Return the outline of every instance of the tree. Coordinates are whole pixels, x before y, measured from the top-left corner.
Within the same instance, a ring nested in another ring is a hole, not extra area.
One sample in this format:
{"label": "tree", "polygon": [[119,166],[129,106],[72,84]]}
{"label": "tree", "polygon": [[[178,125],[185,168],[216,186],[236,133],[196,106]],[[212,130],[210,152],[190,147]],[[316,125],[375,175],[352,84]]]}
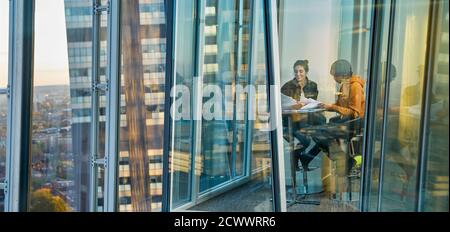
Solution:
{"label": "tree", "polygon": [[31,202],[30,211],[33,212],[67,212],[70,210],[68,205],[67,204],[61,197],[57,196],[53,196],[50,189],[43,188],[37,190],[32,193],[31,198]]}

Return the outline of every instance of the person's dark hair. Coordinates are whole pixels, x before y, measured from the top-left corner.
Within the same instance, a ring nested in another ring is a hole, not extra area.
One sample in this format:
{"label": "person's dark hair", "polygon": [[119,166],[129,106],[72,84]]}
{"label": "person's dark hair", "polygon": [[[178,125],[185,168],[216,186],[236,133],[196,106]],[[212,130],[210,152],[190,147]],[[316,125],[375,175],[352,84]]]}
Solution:
{"label": "person's dark hair", "polygon": [[[389,81],[391,82],[395,79],[397,75],[397,71],[396,67],[392,64],[388,65],[390,66],[390,76]],[[383,65],[379,67],[381,68],[384,67],[384,69],[381,69],[385,72],[387,67],[387,62],[383,62],[382,64]],[[385,73],[382,74],[384,76]]]}
{"label": "person's dark hair", "polygon": [[310,98],[317,99],[318,92],[317,87],[310,84],[311,85],[306,84],[308,85],[304,86],[303,91],[305,95],[306,98]]}
{"label": "person's dark hair", "polygon": [[307,60],[297,60],[294,64],[293,69],[295,70],[296,67],[300,65],[301,66],[304,68],[305,72],[309,72],[309,61]]}
{"label": "person's dark hair", "polygon": [[346,60],[340,59],[342,60],[338,60],[333,63],[330,70],[330,74],[333,76],[338,76],[351,77],[353,74],[351,64]]}

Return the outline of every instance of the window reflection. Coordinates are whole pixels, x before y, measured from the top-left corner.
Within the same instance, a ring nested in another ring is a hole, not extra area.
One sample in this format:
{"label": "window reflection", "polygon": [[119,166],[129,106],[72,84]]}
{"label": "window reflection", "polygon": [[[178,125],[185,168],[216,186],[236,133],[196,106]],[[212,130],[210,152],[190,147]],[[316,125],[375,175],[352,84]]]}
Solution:
{"label": "window reflection", "polygon": [[[193,180],[193,175],[199,175],[199,170],[201,166],[199,161],[193,164],[193,159],[191,155],[192,147],[194,145],[192,137],[193,133],[192,127],[193,123],[190,119],[193,111],[183,109],[176,111],[178,109],[171,109],[171,115],[172,131],[170,155],[171,159],[171,194],[172,198],[171,205],[172,209],[178,208],[182,205],[190,202],[192,198]],[[177,27],[175,33],[176,43],[175,67],[174,86],[172,90],[172,102],[176,102],[182,95],[179,94],[188,92],[193,93],[193,88],[192,77],[196,75],[194,74],[195,60],[195,37],[194,33],[196,32],[195,25],[194,10],[196,5],[194,0],[180,0],[176,2],[178,13],[175,18]],[[178,120],[174,120],[179,114],[179,112],[187,112],[190,117],[182,117]],[[188,102],[192,109],[194,99],[189,99]],[[193,167],[195,167],[195,173],[193,174]],[[188,107],[187,105],[181,107]]]}
{"label": "window reflection", "polygon": [[163,153],[165,94],[166,30],[164,0],[132,0],[130,1],[123,1],[121,22],[122,26],[121,43],[122,64],[121,95],[121,106],[124,110],[121,115],[121,126],[119,134],[120,139],[119,176],[119,211],[160,211],[162,195],[162,157]]}
{"label": "window reflection", "polygon": [[449,161],[447,140],[449,135],[449,84],[449,64],[448,57],[449,51],[448,47],[449,23],[449,5],[448,1],[442,1],[440,5],[437,29],[438,31],[436,38],[434,38],[437,44],[433,57],[435,64],[433,72],[432,91],[430,102],[430,110],[429,127],[430,132],[428,136],[428,153],[425,194],[425,199],[423,203],[425,211],[437,211],[444,212],[448,211],[449,196],[448,185],[449,181],[448,162]]}
{"label": "window reflection", "polygon": [[237,19],[237,13],[235,9],[237,1],[220,1],[206,0],[205,22],[204,27],[205,44],[202,45],[204,50],[203,86],[212,85],[217,88],[210,88],[208,92],[203,92],[203,104],[215,102],[220,104],[215,106],[213,114],[221,117],[202,121],[201,159],[203,168],[200,178],[200,193],[211,189],[233,178],[232,173],[232,160],[234,155],[232,150],[234,134],[232,120],[224,120],[222,114],[224,113],[228,119],[233,118],[233,110],[229,111],[225,108],[225,113],[221,106],[226,104],[226,101],[230,101],[225,94],[225,86],[233,84],[232,76],[236,69],[232,57],[237,58],[238,54],[235,54],[235,46],[236,46],[231,35],[235,34],[235,26]]}
{"label": "window reflection", "polygon": [[[378,81],[376,82],[377,96],[375,100],[376,102],[375,118],[373,134],[374,134],[374,139],[373,143],[374,148],[372,156],[372,167],[367,167],[370,171],[371,179],[370,178],[369,208],[370,211],[375,211],[377,208],[379,193],[379,182],[381,161],[381,145],[383,141],[383,127],[385,100],[387,93],[385,90],[385,85],[389,84],[397,77],[396,68],[392,63],[390,64],[387,63],[387,54],[389,30],[390,15],[391,11],[390,12],[391,5],[386,2],[383,18],[384,19],[381,23],[380,30],[382,33],[380,50],[381,58],[381,62],[379,62],[378,72],[376,78]],[[386,77],[389,67],[391,74],[389,78]]]}
{"label": "window reflection", "polygon": [[[271,170],[270,141],[269,125],[266,117],[258,118],[257,111],[267,112],[268,104],[266,89],[267,85],[264,22],[262,1],[217,1],[207,0],[200,3],[201,17],[205,17],[205,22],[200,25],[200,56],[196,64],[202,74],[203,100],[201,122],[193,120],[191,125],[201,125],[200,130],[193,130],[186,126],[182,127],[183,120],[175,119],[175,138],[184,136],[195,144],[200,151],[198,156],[188,159],[183,156],[182,140],[176,141],[172,155],[174,174],[172,175],[173,199],[183,208],[181,196],[185,196],[186,204],[191,196],[192,206],[186,206],[189,210],[212,211],[272,211],[270,198],[272,197],[270,176]],[[196,105],[195,92],[198,79],[189,77],[193,71],[187,66],[194,57],[189,52],[191,48],[184,46],[179,46],[176,61],[176,82],[193,91],[191,102]],[[177,41],[195,35],[188,30],[192,19],[186,19],[187,12],[183,11],[178,11]],[[195,173],[174,169],[188,161]],[[260,92],[256,93],[246,88],[257,87],[262,86]],[[181,109],[176,109],[176,119]],[[184,2],[181,6],[192,6]],[[209,106],[215,110],[207,111]],[[186,25],[182,30],[180,25]],[[191,111],[195,112],[194,105]],[[200,142],[194,139],[201,138]],[[190,179],[191,175],[197,178]],[[187,180],[186,174],[190,175]],[[191,193],[185,191],[189,189]]]}
{"label": "window reflection", "polygon": [[252,181],[260,188],[256,191],[258,198],[257,205],[250,210],[255,211],[269,212],[274,210],[272,203],[273,196],[272,191],[272,172],[276,171],[272,167],[272,153],[271,146],[272,140],[270,134],[270,123],[264,114],[269,108],[269,101],[267,91],[261,89],[269,85],[269,81],[267,75],[267,55],[265,34],[268,32],[265,29],[266,21],[262,19],[264,14],[264,1],[258,0],[253,2],[253,30],[251,40],[251,61],[250,65],[251,73],[251,79],[250,83],[259,88],[254,101],[252,100],[252,96],[248,96],[249,111],[249,115],[254,116],[254,120],[249,119],[248,124],[249,141],[250,149],[247,149],[250,162],[250,169]]}
{"label": "window reflection", "polygon": [[416,195],[417,170],[419,149],[419,140],[422,99],[423,89],[426,46],[427,42],[428,12],[429,6],[428,1],[398,1],[396,6],[395,23],[392,56],[392,64],[396,69],[396,78],[390,82],[389,96],[387,110],[387,121],[385,147],[385,158],[382,188],[382,203],[381,207],[383,211],[414,211]]}

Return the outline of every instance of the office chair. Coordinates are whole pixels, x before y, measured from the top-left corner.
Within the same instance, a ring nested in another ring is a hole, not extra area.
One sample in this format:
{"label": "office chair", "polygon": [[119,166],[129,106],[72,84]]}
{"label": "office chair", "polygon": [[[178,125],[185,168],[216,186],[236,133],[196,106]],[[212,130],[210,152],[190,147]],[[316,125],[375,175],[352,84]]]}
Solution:
{"label": "office chair", "polygon": [[[362,129],[359,130],[361,131],[354,131],[359,133],[354,133],[352,137],[348,139],[347,143],[348,147],[349,154],[346,173],[348,185],[347,186],[347,191],[349,195],[349,201],[352,201],[352,181],[354,178],[356,179],[360,178],[361,172],[360,172],[362,158],[357,156],[362,156],[362,149],[360,149],[362,142],[363,135],[362,133]],[[356,162],[358,158],[360,158],[361,160],[360,162]]]}
{"label": "office chair", "polygon": [[304,191],[305,195],[309,193],[308,180],[308,172],[315,170],[309,168],[309,165],[320,152],[321,151],[319,147],[318,146],[314,146],[310,151],[302,150],[296,151],[296,158],[300,161],[302,168]]}
{"label": "office chair", "polygon": [[[329,154],[332,153],[328,150],[329,157],[333,160],[341,159],[345,159],[344,163],[343,172],[345,174],[337,174],[342,176],[346,179],[347,185],[346,191],[348,194],[348,200],[351,201],[352,199],[352,179],[361,177],[358,171],[358,167],[356,167],[357,162],[355,158],[362,158],[357,156],[361,155],[360,146],[362,141],[363,133],[363,119],[359,118],[355,118],[357,119],[340,120],[333,123],[334,127],[334,131],[329,131],[335,135],[335,139],[344,143],[345,148],[345,152],[339,153],[346,156],[344,157],[336,157],[332,158],[330,157],[337,154]],[[340,197],[342,198],[342,193]]]}

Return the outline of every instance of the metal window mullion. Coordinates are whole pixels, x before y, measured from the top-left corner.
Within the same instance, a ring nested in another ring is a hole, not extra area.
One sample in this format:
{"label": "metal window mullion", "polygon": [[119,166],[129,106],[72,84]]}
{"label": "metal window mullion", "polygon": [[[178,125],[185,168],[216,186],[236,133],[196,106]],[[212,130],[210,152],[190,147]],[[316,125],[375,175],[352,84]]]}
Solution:
{"label": "metal window mullion", "polygon": [[[18,211],[18,205],[15,204],[18,202],[18,193],[19,191],[15,188],[18,188],[17,178],[14,178],[12,171],[16,169],[18,162],[14,160],[15,156],[12,155],[12,139],[11,139],[14,135],[11,130],[12,126],[12,108],[11,108],[13,104],[12,100],[11,91],[8,97],[7,126],[6,139],[6,164],[4,188],[5,199],[4,202],[4,211],[9,212]],[[14,45],[13,41],[15,37],[16,27],[14,26],[9,26],[9,30],[8,67],[8,87],[10,92],[11,90],[14,78],[12,74],[13,74],[13,70],[15,62],[13,62],[14,58]],[[16,1],[9,1],[9,25],[16,25],[15,21],[16,11]]]}
{"label": "metal window mullion", "polygon": [[90,158],[89,185],[88,189],[89,195],[89,210],[93,212],[97,211],[97,178],[98,166],[96,162],[98,157],[99,146],[98,142],[99,128],[99,94],[97,86],[100,81],[99,75],[100,55],[100,26],[101,14],[96,12],[96,7],[101,4],[101,0],[93,0],[92,21],[92,68],[91,85],[92,85],[91,92],[91,115],[90,138]]}
{"label": "metal window mullion", "polygon": [[383,33],[383,28],[385,4],[385,0],[375,0],[371,26],[372,29],[370,41],[369,62],[368,60],[369,68],[368,72],[369,76],[368,83],[366,88],[367,92],[366,116],[365,125],[363,151],[363,160],[361,184],[360,205],[360,211],[364,212],[369,210],[369,206],[371,194],[373,154],[374,150],[374,141],[375,137],[374,134],[377,105],[378,82],[382,80],[378,79],[380,61],[381,57],[381,49]]}
{"label": "metal window mullion", "polygon": [[[168,194],[169,199],[166,207],[163,206],[163,211],[167,206],[169,211],[172,211],[173,202],[173,198],[172,189],[174,185],[174,180],[173,176],[174,172],[170,170],[174,170],[173,166],[174,164],[173,160],[175,159],[175,131],[176,126],[175,113],[175,107],[170,112],[171,116],[169,116],[171,126],[169,134],[170,134],[170,141],[169,139],[170,144],[164,146],[169,146],[167,151],[168,161],[170,165],[166,168],[169,168],[169,177],[170,185],[165,188],[169,188],[170,192]],[[179,6],[178,8],[177,0],[173,0],[173,5],[171,6],[172,14],[173,31],[172,38],[173,38],[172,45],[173,46],[171,52],[167,52],[166,56],[170,55],[171,57],[172,67],[165,69],[172,73],[171,82],[172,80],[171,88],[173,88],[174,93],[176,93],[177,75],[173,75],[177,73],[176,59],[177,57],[177,42],[178,38],[177,34],[178,30],[178,24],[175,18],[178,13]],[[170,102],[177,100],[175,94]],[[170,92],[168,97],[172,97]],[[170,156],[170,151],[172,151],[172,156]],[[167,9],[166,12],[170,12]],[[166,92],[166,98],[167,96],[167,90]],[[165,5],[168,7],[170,5]],[[191,168],[193,167],[191,163]],[[163,186],[163,190],[165,189]]]}
{"label": "metal window mullion", "polygon": [[171,207],[171,180],[169,171],[170,155],[169,153],[170,149],[170,141],[172,130],[172,125],[170,111],[171,107],[171,91],[173,83],[176,83],[173,81],[174,75],[174,59],[175,55],[174,51],[175,37],[175,18],[174,11],[176,8],[176,0],[165,0],[166,24],[167,31],[166,38],[166,48],[166,71],[165,94],[164,117],[164,123],[163,160],[163,169],[162,184],[163,188],[162,197],[162,212],[169,212]]}
{"label": "metal window mullion", "polygon": [[121,13],[120,8],[121,0],[110,0],[110,12],[108,16],[108,47],[107,56],[108,82],[107,96],[106,125],[106,131],[105,144],[106,148],[105,157],[105,164],[104,203],[104,211],[113,212],[117,210],[117,174],[118,164],[119,142],[120,110],[120,78],[121,74],[120,69],[121,61],[120,44],[121,40],[120,27],[120,19]]}
{"label": "metal window mullion", "polygon": [[286,200],[286,189],[284,175],[284,156],[282,130],[279,127],[279,122],[281,122],[281,101],[279,91],[280,81],[279,46],[278,42],[277,5],[275,0],[268,1],[264,1],[264,5],[266,49],[267,75],[270,84],[268,94],[270,114],[271,127],[275,126],[275,128],[271,128],[270,134],[271,138],[272,166],[273,189],[274,209],[276,211],[287,211]]}
{"label": "metal window mullion", "polygon": [[14,212],[22,212],[27,211],[29,203],[31,150],[31,126],[33,86],[34,28],[34,0],[18,0],[11,1],[10,12],[10,26],[9,49],[9,82],[11,90],[10,98],[8,100],[7,138],[6,177],[5,211]]}
{"label": "metal window mullion", "polygon": [[433,79],[433,74],[435,62],[434,56],[436,49],[436,38],[438,38],[439,10],[439,8],[441,1],[436,0],[432,0],[429,9],[428,21],[427,44],[426,53],[425,76],[421,78],[425,78],[422,94],[421,116],[419,140],[419,155],[417,167],[417,174],[418,180],[416,184],[416,194],[415,211],[421,212],[424,210],[426,181],[427,164],[428,152],[427,153],[428,147],[429,125],[431,105],[431,100]]}
{"label": "metal window mullion", "polygon": [[379,176],[378,189],[377,210],[379,213],[382,209],[382,196],[381,196],[383,189],[384,173],[386,153],[387,133],[388,122],[389,106],[390,84],[391,66],[392,60],[393,46],[393,42],[395,23],[396,4],[396,0],[392,0],[390,5],[389,28],[387,46],[387,53],[385,73],[385,77],[386,79],[384,89],[384,101],[383,108],[384,106],[383,119],[383,126],[382,133],[381,152],[380,161]]}
{"label": "metal window mullion", "polygon": [[[192,202],[196,203],[200,189],[200,174],[198,177],[195,173],[198,167],[196,165],[196,161],[200,156],[201,151],[201,147],[202,119],[202,99],[203,65],[204,57],[203,50],[205,19],[205,12],[206,4],[205,0],[196,0],[196,25],[196,41],[195,64],[195,68],[194,75],[193,98],[191,98],[191,102],[193,107],[193,123],[192,136],[193,140],[192,145],[192,171],[191,175],[192,183],[192,187],[191,191],[192,197]],[[197,117],[199,117],[197,121]]]}
{"label": "metal window mullion", "polygon": [[[241,73],[240,69],[242,62],[242,55],[241,57],[242,49],[242,44],[243,18],[243,0],[238,0],[238,20],[236,26],[235,32],[237,32],[237,45],[235,49],[235,56],[237,56],[235,63],[236,75],[234,78],[234,82],[233,101],[233,122],[232,151],[231,174],[231,179],[236,178],[236,172],[237,150],[237,146],[238,140],[237,136],[238,132],[237,123],[237,104],[239,97],[236,92],[237,86],[240,82]],[[243,153],[242,149],[240,152]]]}
{"label": "metal window mullion", "polygon": [[[254,104],[256,100],[252,96],[248,96],[246,100],[245,130],[244,157],[244,165],[245,169],[243,175],[251,177],[252,174],[251,167],[252,150],[253,136],[254,114]],[[257,50],[258,49],[254,49],[255,42],[254,39],[258,37],[255,36],[257,25],[257,20],[254,16],[256,10],[254,2],[256,0],[251,0],[249,9],[250,13],[250,19],[251,25],[249,29],[249,35],[248,46],[249,44],[248,53],[248,58],[247,83],[252,86],[254,86],[252,75],[252,68],[253,64],[256,64]],[[248,119],[252,116],[252,120]]]}

